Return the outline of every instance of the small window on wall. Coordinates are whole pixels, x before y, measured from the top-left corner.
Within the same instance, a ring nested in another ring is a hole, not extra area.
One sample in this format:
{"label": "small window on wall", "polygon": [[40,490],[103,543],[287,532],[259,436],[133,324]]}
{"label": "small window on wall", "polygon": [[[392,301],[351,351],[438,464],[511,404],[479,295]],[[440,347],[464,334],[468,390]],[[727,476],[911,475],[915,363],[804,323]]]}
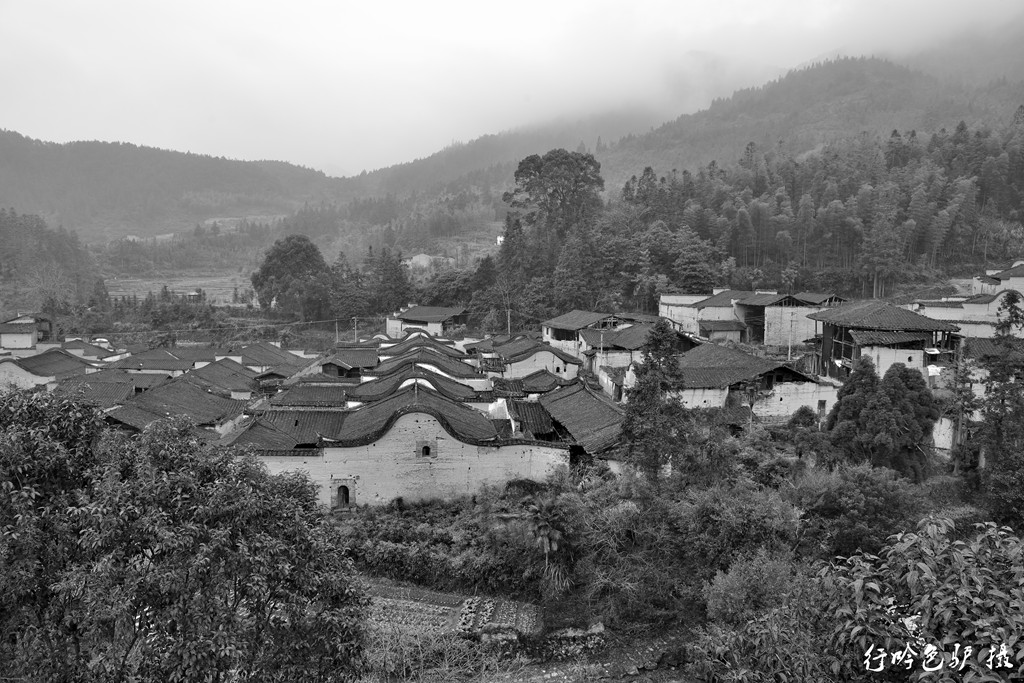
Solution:
{"label": "small window on wall", "polygon": [[438,454],[437,449],[437,442],[434,438],[430,440],[417,440],[415,448],[415,456],[418,458],[436,458]]}
{"label": "small window on wall", "polygon": [[430,457],[431,453],[431,447],[427,445],[425,445],[421,447],[421,456],[426,457]]}
{"label": "small window on wall", "polygon": [[335,509],[346,509],[350,508],[356,504],[356,492],[354,479],[344,479],[340,480],[334,480],[331,485],[331,507]]}
{"label": "small window on wall", "polygon": [[908,363],[912,363],[913,362],[913,358],[912,356],[908,356],[907,361]]}

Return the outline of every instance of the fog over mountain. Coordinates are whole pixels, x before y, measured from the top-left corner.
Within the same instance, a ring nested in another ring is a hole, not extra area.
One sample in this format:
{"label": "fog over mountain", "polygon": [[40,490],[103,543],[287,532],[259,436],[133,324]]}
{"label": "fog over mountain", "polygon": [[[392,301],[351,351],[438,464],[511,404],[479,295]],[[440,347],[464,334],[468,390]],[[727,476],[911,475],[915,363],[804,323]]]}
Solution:
{"label": "fog over mountain", "polygon": [[[304,2],[283,7],[266,2],[80,3],[47,1],[0,4],[0,82],[4,83],[5,105],[0,127],[49,141],[97,140],[116,141],[239,159],[276,159],[342,176],[427,156],[451,143],[532,124],[622,110],[643,112],[649,126],[694,111],[740,88],[758,85],[804,62],[841,50],[845,54],[921,55],[919,66],[929,68],[928,53],[969,32],[982,38],[1020,15],[1017,3],[983,0],[969,4],[916,0],[898,3],[841,1],[680,3],[522,2],[511,5],[470,2],[333,3]],[[971,50],[964,49],[964,76],[976,76]]]}

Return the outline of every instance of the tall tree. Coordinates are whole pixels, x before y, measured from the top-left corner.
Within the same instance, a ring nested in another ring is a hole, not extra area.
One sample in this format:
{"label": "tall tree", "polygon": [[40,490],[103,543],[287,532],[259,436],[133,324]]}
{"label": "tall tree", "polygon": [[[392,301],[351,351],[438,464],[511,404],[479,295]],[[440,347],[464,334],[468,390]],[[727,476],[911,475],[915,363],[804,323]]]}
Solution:
{"label": "tall tree", "polygon": [[325,318],[329,311],[329,287],[331,272],[318,247],[306,235],[289,235],[276,241],[266,254],[258,270],[251,276],[253,287],[258,297],[261,308],[268,311],[273,305],[287,315],[293,315],[305,320]]}

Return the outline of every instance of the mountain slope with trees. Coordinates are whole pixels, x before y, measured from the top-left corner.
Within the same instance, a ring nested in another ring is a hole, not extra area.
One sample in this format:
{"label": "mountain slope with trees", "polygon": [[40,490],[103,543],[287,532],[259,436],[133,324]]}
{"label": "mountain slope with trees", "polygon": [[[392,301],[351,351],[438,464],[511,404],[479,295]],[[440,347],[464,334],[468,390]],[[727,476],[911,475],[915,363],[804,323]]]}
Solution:
{"label": "mountain slope with trees", "polygon": [[[197,222],[226,217],[289,215],[303,207],[327,203],[339,206],[383,200],[407,204],[396,219],[424,218],[449,197],[465,196],[492,220],[503,213],[500,196],[512,183],[517,160],[557,148],[594,153],[609,188],[617,188],[644,166],[667,170],[702,167],[715,159],[720,165],[738,157],[750,141],[764,150],[800,155],[838,138],[865,131],[879,133],[896,129],[930,133],[963,120],[972,127],[984,121],[993,126],[1008,122],[1024,97],[1024,85],[1003,79],[983,86],[954,85],[881,59],[855,58],[821,63],[796,71],[760,87],[741,90],[697,113],[685,115],[641,135],[653,122],[651,113],[639,109],[505,132],[455,144],[428,157],[347,178],[329,178],[322,173],[281,162],[249,162],[155,149],[122,143],[82,142],[59,144],[33,140],[11,131],[0,131],[0,205],[43,216],[51,225],[75,229],[90,243],[130,234],[145,236],[191,229]],[[457,219],[443,229],[456,235],[471,227]],[[383,225],[397,217],[382,217],[370,225]]]}

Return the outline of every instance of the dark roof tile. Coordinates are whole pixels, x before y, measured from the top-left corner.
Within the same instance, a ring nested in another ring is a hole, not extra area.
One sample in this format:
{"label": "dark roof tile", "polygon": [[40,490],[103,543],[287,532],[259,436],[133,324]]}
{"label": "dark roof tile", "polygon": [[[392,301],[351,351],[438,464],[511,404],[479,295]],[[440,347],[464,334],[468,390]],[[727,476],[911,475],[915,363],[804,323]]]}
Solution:
{"label": "dark roof tile", "polygon": [[570,312],[542,322],[541,325],[546,327],[574,331],[588,327],[601,321],[614,317],[612,314],[586,311],[576,309]]}
{"label": "dark roof tile", "polygon": [[539,400],[550,416],[564,427],[576,442],[582,445],[589,453],[594,454],[610,449],[618,443],[621,437],[621,427],[624,414],[623,410],[608,399],[589,390],[580,381],[568,386],[559,388],[541,396]]}
{"label": "dark roof tile", "polygon": [[847,328],[898,331],[958,331],[958,327],[946,321],[935,320],[887,302],[870,300],[851,303],[808,315],[807,318]]}

